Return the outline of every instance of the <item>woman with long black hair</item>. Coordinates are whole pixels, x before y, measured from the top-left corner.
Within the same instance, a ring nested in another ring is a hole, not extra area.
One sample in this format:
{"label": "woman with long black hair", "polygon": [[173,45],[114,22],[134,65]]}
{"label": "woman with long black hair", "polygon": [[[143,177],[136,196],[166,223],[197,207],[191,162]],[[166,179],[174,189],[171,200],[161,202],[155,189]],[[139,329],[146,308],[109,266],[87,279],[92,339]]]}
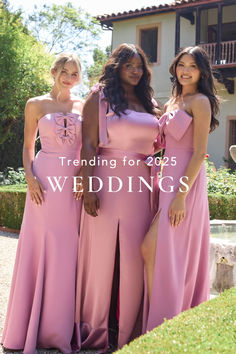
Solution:
{"label": "woman with long black hair", "polygon": [[[153,91],[150,86],[151,74],[144,52],[137,46],[130,44],[121,44],[112,54],[106,65],[98,85],[88,97],[83,110],[83,130],[82,160],[90,161],[96,156],[108,162],[107,166],[88,166],[83,169],[84,193],[84,206],[85,212],[82,216],[82,222],[78,269],[76,320],[76,326],[77,348],[96,348],[106,351],[108,347],[108,326],[111,301],[117,311],[112,315],[118,319],[118,344],[119,348],[130,341],[136,330],[136,325],[143,298],[143,262],[140,249],[143,238],[148,229],[157,201],[153,200],[151,191],[139,180],[146,181],[151,186],[150,169],[145,162],[146,157],[153,153],[153,145],[159,131],[158,112],[152,99]],[[98,192],[91,192],[87,176],[95,176],[93,190]],[[118,282],[116,291],[112,291],[113,277]],[[115,168],[111,168],[111,161],[116,163]],[[103,183],[102,188],[100,183],[98,177]]]}
{"label": "woman with long black hair", "polygon": [[209,133],[215,129],[219,123],[215,117],[219,108],[219,103],[214,85],[212,72],[208,56],[202,48],[197,46],[184,48],[176,57],[170,67],[170,72],[173,77],[173,85],[172,96],[165,106],[165,112],[160,121],[166,141],[165,152],[165,158],[176,163],[163,166],[163,188],[167,190],[169,182],[169,176],[176,181],[183,179],[185,186],[181,186],[177,183],[174,189],[169,193],[160,192],[159,211],[146,236],[142,245],[142,253],[144,258],[147,280],[147,293],[143,327],[144,331],[152,329],[162,323],[165,318],[169,319],[185,310],[195,306],[208,299],[209,295],[209,245],[210,227],[205,166],[203,162],[206,154],[208,137]]}

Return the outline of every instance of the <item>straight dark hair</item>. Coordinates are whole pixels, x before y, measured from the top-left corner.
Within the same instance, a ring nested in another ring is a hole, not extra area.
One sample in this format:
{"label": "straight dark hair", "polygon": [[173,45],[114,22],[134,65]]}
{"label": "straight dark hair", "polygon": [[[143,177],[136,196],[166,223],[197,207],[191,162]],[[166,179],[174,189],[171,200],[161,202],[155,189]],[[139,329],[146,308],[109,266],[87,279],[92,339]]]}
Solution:
{"label": "straight dark hair", "polygon": [[211,114],[210,132],[212,132],[215,128],[219,126],[219,122],[215,117],[219,110],[219,100],[216,94],[216,89],[214,83],[213,75],[211,66],[209,58],[206,52],[202,48],[198,46],[192,47],[187,47],[181,50],[177,55],[173,61],[171,65],[169,70],[173,78],[172,96],[176,98],[182,94],[182,86],[177,79],[176,70],[178,63],[183,55],[187,54],[192,55],[198,68],[200,71],[200,78],[198,84],[198,91],[208,97],[211,106],[212,116]]}
{"label": "straight dark hair", "polygon": [[152,103],[153,90],[150,85],[151,79],[151,71],[148,65],[147,58],[143,51],[139,46],[132,44],[123,43],[116,48],[112,53],[110,57],[103,70],[103,73],[99,80],[100,85],[103,89],[104,95],[106,99],[109,103],[112,110],[120,117],[120,113],[125,113],[125,110],[128,109],[128,101],[125,96],[125,92],[122,85],[119,72],[122,65],[126,63],[130,59],[134,57],[135,55],[139,55],[141,59],[143,67],[143,74],[139,82],[134,89],[136,95],[139,100],[143,105],[145,109],[148,113],[155,114],[155,108],[153,102]]}

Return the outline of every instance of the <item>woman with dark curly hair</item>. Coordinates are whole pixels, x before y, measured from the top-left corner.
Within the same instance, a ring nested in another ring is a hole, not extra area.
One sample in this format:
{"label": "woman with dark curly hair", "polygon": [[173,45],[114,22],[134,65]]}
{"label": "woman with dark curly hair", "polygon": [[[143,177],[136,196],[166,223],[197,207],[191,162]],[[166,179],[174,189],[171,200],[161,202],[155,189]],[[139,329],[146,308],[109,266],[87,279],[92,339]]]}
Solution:
{"label": "woman with dark curly hair", "polygon": [[[135,328],[142,304],[143,292],[143,262],[140,249],[143,238],[148,229],[157,201],[152,199],[155,193],[151,193],[145,182],[151,185],[153,181],[150,175],[150,169],[145,162],[147,156],[153,153],[153,146],[159,130],[158,111],[152,98],[153,91],[150,85],[151,75],[144,52],[137,46],[130,44],[121,44],[112,54],[105,67],[98,85],[92,91],[86,101],[83,112],[83,129],[82,160],[91,161],[97,155],[97,165],[93,167],[89,165],[83,169],[84,193],[84,206],[85,212],[82,216],[82,222],[78,269],[76,320],[76,334],[77,348],[95,348],[106,351],[108,347],[108,325],[114,328],[114,319],[117,319],[118,343],[119,348],[130,341],[133,336],[141,333]],[[93,192],[89,183],[89,175],[94,177]],[[101,161],[108,163],[101,166]]]}
{"label": "woman with dark curly hair", "polygon": [[[180,189],[178,184],[171,193],[164,193],[160,190],[159,212],[144,240],[142,248],[146,271],[149,306],[145,306],[144,317],[144,331],[151,330],[162,323],[165,318],[169,319],[190,308],[195,306],[208,299],[209,295],[209,243],[210,229],[206,174],[204,160],[207,150],[208,135],[219,125],[216,115],[219,109],[219,103],[214,85],[213,76],[208,56],[200,46],[184,48],[176,57],[170,67],[170,72],[173,77],[173,85],[172,96],[165,106],[165,112],[160,120],[166,140],[165,157],[170,159],[175,157],[176,164],[163,167],[162,179],[169,175],[176,179],[184,178],[185,187]],[[168,183],[167,178],[162,187]]]}

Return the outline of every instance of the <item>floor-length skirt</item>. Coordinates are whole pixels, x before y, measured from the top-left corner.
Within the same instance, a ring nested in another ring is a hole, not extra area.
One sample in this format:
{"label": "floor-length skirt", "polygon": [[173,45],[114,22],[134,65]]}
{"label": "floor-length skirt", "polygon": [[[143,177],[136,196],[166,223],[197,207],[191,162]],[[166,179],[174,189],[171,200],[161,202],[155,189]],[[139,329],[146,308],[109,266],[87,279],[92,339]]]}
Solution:
{"label": "floor-length skirt", "polygon": [[[75,287],[77,256],[78,236],[81,202],[74,199],[72,193],[72,176],[76,174],[76,169],[68,166],[62,167],[58,158],[63,154],[47,153],[40,151],[36,157],[33,166],[34,173],[41,182],[45,189],[43,205],[39,206],[32,202],[28,191],[27,194],[23,220],[19,240],[6,319],[2,342],[4,347],[12,349],[23,349],[25,354],[33,354],[36,347],[49,348],[58,348],[64,353],[71,353],[71,339],[73,332],[75,304]],[[68,177],[61,192],[54,192],[46,176],[51,176],[55,187],[54,176],[62,177],[60,185],[64,180],[64,175]],[[75,158],[74,153],[65,155],[69,158]]]}

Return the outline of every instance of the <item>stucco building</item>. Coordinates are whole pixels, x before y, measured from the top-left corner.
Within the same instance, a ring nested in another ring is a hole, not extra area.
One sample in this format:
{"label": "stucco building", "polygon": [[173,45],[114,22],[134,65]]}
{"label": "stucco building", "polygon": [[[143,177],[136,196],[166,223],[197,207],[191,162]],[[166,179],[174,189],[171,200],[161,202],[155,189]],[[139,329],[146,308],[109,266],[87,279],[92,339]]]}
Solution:
{"label": "stucco building", "polygon": [[229,157],[229,146],[236,143],[236,89],[235,85],[236,71],[236,0],[179,0],[171,3],[159,5],[116,14],[99,16],[100,22],[104,29],[112,29],[112,45],[113,49],[123,42],[139,44],[149,57],[153,73],[153,86],[156,98],[163,103],[169,98],[171,87],[169,68],[171,62],[180,48],[191,45],[201,45],[208,53],[215,71],[216,84],[219,96],[223,99],[219,116],[220,126],[209,137],[208,151],[210,158],[217,167],[224,165],[226,160],[226,164],[235,169],[235,165]]}

